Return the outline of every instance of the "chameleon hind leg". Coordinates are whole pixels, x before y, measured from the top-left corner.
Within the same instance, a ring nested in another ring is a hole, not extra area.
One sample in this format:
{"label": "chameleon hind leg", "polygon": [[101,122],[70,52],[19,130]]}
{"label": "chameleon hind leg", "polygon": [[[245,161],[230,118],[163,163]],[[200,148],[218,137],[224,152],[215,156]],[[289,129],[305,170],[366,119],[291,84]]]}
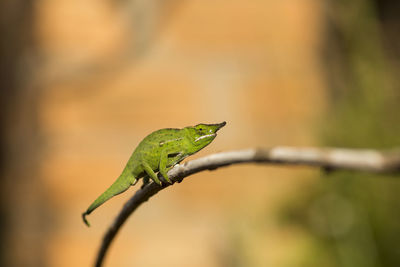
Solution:
{"label": "chameleon hind leg", "polygon": [[155,182],[161,186],[162,185],[160,180],[158,179],[157,175],[151,168],[147,162],[142,162],[141,164],[144,170],[149,177],[150,178]]}

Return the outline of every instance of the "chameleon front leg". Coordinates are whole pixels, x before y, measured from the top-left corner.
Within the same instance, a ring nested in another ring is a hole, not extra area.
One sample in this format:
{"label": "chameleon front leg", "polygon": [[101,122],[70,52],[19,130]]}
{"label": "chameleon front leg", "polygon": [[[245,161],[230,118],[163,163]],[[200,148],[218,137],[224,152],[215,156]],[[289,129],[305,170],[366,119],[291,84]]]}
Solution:
{"label": "chameleon front leg", "polygon": [[141,163],[142,167],[148,176],[155,182],[161,186],[162,185],[160,180],[158,179],[157,175],[152,169],[147,162],[143,162]]}
{"label": "chameleon front leg", "polygon": [[[161,151],[159,169],[159,171],[168,183],[172,183],[167,174],[167,173],[173,166],[173,164],[171,164],[171,162],[168,162],[170,159],[168,156],[172,154],[176,154],[172,159],[177,159],[172,161],[172,163],[175,163],[178,162],[183,154],[182,152],[177,153],[175,152],[169,152],[167,151],[169,150],[165,149]],[[172,166],[168,167],[167,166],[168,164]]]}

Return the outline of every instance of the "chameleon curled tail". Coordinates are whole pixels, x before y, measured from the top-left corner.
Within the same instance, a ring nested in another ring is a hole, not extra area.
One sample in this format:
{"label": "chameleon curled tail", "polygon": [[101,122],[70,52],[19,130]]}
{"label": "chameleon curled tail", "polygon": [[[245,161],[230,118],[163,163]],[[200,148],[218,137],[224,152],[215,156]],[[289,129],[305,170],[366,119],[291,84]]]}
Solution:
{"label": "chameleon curled tail", "polygon": [[[114,196],[124,192],[125,191],[131,186],[135,184],[137,181],[133,176],[128,174],[124,171],[119,178],[103,193],[94,201],[82,215],[82,218],[84,222],[87,226],[90,226],[90,224],[86,218],[86,215],[88,215],[98,207],[108,200]],[[132,180],[133,177],[133,182]]]}

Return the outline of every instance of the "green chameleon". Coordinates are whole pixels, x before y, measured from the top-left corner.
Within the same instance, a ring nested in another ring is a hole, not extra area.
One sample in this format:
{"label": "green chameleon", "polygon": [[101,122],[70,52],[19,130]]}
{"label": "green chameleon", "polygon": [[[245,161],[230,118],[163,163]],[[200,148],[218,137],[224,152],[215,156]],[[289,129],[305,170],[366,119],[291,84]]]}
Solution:
{"label": "green chameleon", "polygon": [[131,186],[135,185],[139,178],[143,178],[143,185],[149,184],[149,178],[158,184],[162,185],[156,173],[159,171],[167,182],[171,183],[167,173],[174,165],[180,162],[187,157],[199,151],[212,142],[215,138],[219,129],[226,125],[226,121],[218,124],[200,124],[179,129],[168,128],[158,130],[150,134],[142,140],[134,151],[121,174],[113,184],[102,194],[96,199],[82,215],[83,220],[87,226],[91,226],[86,219],[86,215],[88,215],[94,210],[112,197],[125,191]]}

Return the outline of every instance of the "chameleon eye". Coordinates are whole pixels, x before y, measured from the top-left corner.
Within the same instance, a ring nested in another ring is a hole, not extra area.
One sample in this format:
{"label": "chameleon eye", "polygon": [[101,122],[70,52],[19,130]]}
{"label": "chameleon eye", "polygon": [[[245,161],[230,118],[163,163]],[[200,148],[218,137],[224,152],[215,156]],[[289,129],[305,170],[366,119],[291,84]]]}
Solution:
{"label": "chameleon eye", "polygon": [[200,126],[199,130],[202,131],[203,130]]}

